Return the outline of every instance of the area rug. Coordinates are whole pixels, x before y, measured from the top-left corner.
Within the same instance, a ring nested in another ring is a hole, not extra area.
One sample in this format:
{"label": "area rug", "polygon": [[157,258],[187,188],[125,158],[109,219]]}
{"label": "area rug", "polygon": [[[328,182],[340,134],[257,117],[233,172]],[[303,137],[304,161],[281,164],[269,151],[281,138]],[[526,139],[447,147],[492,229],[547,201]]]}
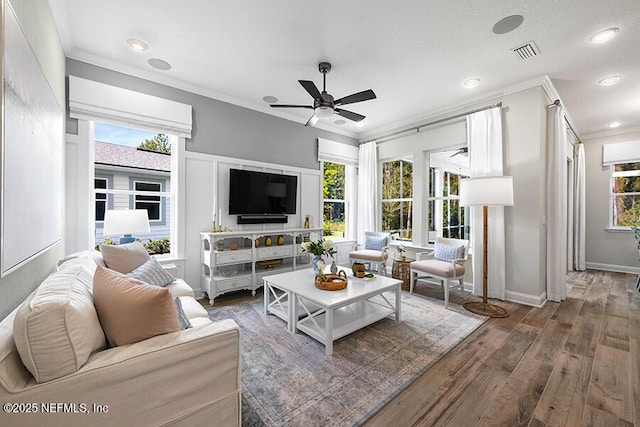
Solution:
{"label": "area rug", "polygon": [[293,334],[287,331],[285,322],[275,316],[264,314],[262,300],[243,304],[209,308],[209,316],[212,320],[230,318],[236,321],[241,330],[243,426],[342,426],[361,425],[453,347],[483,323],[487,319],[465,311],[460,305],[449,303],[449,309],[444,309],[443,302],[402,291],[402,321],[398,322],[388,318],[336,341],[333,356],[326,356],[323,345],[302,333]]}

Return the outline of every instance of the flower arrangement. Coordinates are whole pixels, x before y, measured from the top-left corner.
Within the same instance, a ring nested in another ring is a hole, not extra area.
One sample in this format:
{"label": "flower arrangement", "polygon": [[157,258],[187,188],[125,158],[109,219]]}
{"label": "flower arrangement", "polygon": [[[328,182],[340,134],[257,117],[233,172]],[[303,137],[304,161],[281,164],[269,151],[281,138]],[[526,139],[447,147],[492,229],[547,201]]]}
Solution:
{"label": "flower arrangement", "polygon": [[318,256],[323,255],[331,256],[335,253],[335,249],[333,247],[333,242],[325,239],[316,235],[312,235],[309,241],[301,244],[302,249],[307,252],[311,253]]}
{"label": "flower arrangement", "polygon": [[396,249],[400,256],[403,261],[407,259],[406,258],[405,254],[406,250],[402,244],[400,244]]}

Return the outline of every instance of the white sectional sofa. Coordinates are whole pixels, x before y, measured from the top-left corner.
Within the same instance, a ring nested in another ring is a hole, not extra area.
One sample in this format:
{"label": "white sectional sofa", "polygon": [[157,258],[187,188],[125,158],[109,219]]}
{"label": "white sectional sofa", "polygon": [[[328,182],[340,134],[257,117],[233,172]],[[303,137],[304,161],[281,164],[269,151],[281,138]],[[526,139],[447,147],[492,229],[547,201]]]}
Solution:
{"label": "white sectional sofa", "polygon": [[192,289],[180,278],[166,286],[179,301],[191,326],[176,332],[166,333],[126,345],[109,346],[93,307],[93,276],[98,265],[105,265],[99,251],[92,251],[77,255],[63,263],[32,294],[27,300],[0,323],[0,402],[4,405],[0,415],[0,426],[191,426],[196,425],[219,426],[240,426],[241,420],[240,352],[239,329],[233,320],[210,322],[206,311],[194,298]]}

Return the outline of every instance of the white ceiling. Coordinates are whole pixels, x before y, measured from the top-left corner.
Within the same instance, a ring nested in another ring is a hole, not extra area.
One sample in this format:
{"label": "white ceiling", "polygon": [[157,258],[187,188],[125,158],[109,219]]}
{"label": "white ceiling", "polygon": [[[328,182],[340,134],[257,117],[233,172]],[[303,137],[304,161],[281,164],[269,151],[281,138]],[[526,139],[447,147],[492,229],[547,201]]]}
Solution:
{"label": "white ceiling", "polygon": [[[182,2],[163,0],[49,0],[69,57],[297,121],[304,125],[312,110],[273,110],[261,99],[268,95],[277,97],[280,103],[312,105],[312,99],[296,80],[313,80],[321,90],[322,80],[316,64],[328,60],[334,68],[327,76],[327,91],[336,98],[372,88],[378,99],[350,105],[344,108],[368,116],[361,129],[351,122],[335,125],[335,117],[317,126],[361,138],[379,134],[450,110],[502,94],[503,90],[548,75],[558,92],[577,132],[582,136],[607,131],[609,122],[622,121],[621,130],[640,127],[640,0],[494,0],[490,1],[382,0],[244,0],[193,0]],[[523,25],[508,34],[496,35],[491,31],[495,22],[514,13],[524,16]],[[618,36],[606,44],[594,45],[587,40],[593,33],[613,25],[620,28]],[[523,62],[511,49],[533,39],[542,54]],[[152,48],[142,53],[131,50],[125,42],[131,37],[144,40]],[[599,79],[614,73],[624,77],[616,86],[604,87],[597,85]],[[172,64],[169,71],[158,71],[147,64],[149,58],[159,58]],[[461,86],[462,81],[470,77],[480,78],[480,86],[470,90]]]}

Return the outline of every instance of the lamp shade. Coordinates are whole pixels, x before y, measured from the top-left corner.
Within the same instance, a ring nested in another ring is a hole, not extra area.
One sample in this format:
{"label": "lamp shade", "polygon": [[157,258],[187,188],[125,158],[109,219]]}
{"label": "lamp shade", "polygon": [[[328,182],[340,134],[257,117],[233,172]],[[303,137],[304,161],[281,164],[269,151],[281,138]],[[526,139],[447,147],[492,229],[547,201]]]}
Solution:
{"label": "lamp shade", "polygon": [[513,181],[511,176],[489,176],[485,177],[478,177],[465,179],[461,180],[459,189],[460,203],[463,206],[513,206],[514,202],[513,191]]}
{"label": "lamp shade", "polygon": [[104,222],[103,235],[107,236],[131,234],[136,233],[149,233],[150,229],[148,217],[148,213],[146,209],[137,209],[135,210],[107,210],[105,213]]}

